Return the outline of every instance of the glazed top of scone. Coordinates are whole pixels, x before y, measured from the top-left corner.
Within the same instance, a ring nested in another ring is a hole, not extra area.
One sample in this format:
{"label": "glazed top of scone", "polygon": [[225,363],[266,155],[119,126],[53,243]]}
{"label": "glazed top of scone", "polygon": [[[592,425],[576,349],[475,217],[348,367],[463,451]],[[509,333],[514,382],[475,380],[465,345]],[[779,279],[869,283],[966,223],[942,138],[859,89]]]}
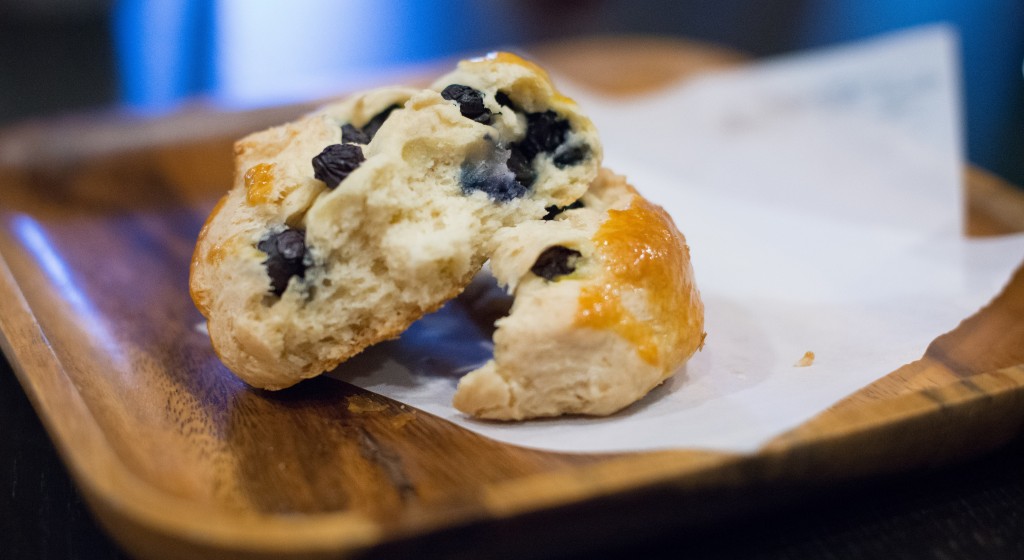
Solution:
{"label": "glazed top of scone", "polygon": [[[578,326],[610,330],[634,344],[641,358],[652,365],[678,364],[687,356],[688,340],[692,330],[689,324],[699,319],[693,314],[679,312],[693,307],[693,302],[699,300],[695,285],[685,272],[689,270],[689,249],[684,238],[664,209],[636,195],[625,210],[609,209],[609,216],[592,238],[601,261],[603,281],[581,289],[575,322]],[[646,295],[645,317],[631,311],[624,299],[624,295],[642,290]]]}

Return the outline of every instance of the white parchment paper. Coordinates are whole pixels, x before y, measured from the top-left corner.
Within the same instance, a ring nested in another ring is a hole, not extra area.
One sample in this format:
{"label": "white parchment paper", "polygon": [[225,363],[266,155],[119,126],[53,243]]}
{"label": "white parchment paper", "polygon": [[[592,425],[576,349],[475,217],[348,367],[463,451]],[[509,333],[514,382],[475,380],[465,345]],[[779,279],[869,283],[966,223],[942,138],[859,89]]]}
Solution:
{"label": "white parchment paper", "polygon": [[[689,240],[697,278],[706,306],[707,345],[682,370],[636,405],[610,418],[570,418],[506,424],[470,420],[449,406],[458,378],[490,357],[490,332],[457,301],[416,324],[399,340],[381,344],[339,368],[333,375],[439,416],[491,438],[519,445],[562,451],[603,452],[697,447],[748,453],[872,381],[921,356],[931,339],[952,329],[995,296],[1024,258],[1024,236],[969,241],[961,236],[961,133],[955,35],[946,28],[932,26],[828,51],[799,55],[688,81],[649,97],[613,101],[561,82],[593,118],[606,145],[606,165],[627,176],[649,198],[667,208]],[[794,367],[807,350],[816,354],[813,366]]]}

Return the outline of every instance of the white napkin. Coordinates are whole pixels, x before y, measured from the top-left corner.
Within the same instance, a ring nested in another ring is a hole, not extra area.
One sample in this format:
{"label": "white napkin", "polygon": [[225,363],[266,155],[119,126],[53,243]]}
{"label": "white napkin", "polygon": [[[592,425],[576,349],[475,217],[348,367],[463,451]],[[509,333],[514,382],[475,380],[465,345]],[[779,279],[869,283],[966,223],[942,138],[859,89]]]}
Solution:
{"label": "white napkin", "polygon": [[[481,331],[457,302],[415,324],[401,339],[376,346],[337,370],[337,377],[434,414],[498,441],[558,451],[611,452],[694,447],[746,453],[805,421],[847,395],[920,356],[933,338],[950,330],[997,294],[1024,256],[1024,235],[988,240],[965,240],[961,234],[961,131],[954,33],[943,27],[929,27],[840,48],[783,58],[691,80],[644,98],[611,101],[577,87],[566,87],[595,121],[605,142],[607,165],[630,179],[647,197],[666,207],[688,239],[699,286],[706,304],[707,346],[671,379],[631,408],[609,418],[568,418],[503,424],[470,420],[449,406],[458,378],[490,357],[489,333]],[[809,367],[794,366],[807,350],[817,357]]]}

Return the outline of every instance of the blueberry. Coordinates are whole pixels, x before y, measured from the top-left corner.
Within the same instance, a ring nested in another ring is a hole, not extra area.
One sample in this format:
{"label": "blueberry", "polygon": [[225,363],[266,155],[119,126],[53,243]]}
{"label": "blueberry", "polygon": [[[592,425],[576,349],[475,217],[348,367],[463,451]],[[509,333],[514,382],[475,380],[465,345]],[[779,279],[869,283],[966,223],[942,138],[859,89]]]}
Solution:
{"label": "blueberry", "polygon": [[498,104],[502,106],[507,107],[515,111],[519,110],[518,106],[512,101],[508,94],[502,91],[495,92],[495,99]]}
{"label": "blueberry", "polygon": [[485,193],[492,199],[499,202],[506,202],[524,196],[529,188],[518,181],[513,173],[503,164],[495,165],[491,162],[484,161],[473,164],[463,164],[460,178],[463,193],[468,195],[475,191],[481,191]]}
{"label": "blueberry", "polygon": [[368,142],[373,139],[380,128],[394,110],[401,108],[401,105],[395,104],[388,107],[373,117],[362,127],[362,131],[368,139]]}
{"label": "blueberry", "polygon": [[531,269],[532,273],[543,278],[550,281],[557,277],[569,274],[575,271],[576,260],[581,256],[581,252],[562,246],[557,245],[545,249],[538,257]]}
{"label": "blueberry", "polygon": [[370,138],[365,132],[351,124],[346,124],[342,126],[342,139],[343,143],[348,143],[367,144],[370,142]]}
{"label": "blueberry", "polygon": [[584,207],[582,200],[578,200],[564,207],[559,207],[554,205],[546,207],[547,214],[543,218],[543,220],[552,220],[558,215],[565,211]]}
{"label": "blueberry", "polygon": [[457,84],[451,84],[444,88],[441,93],[443,99],[456,101],[459,105],[461,115],[472,120],[485,124],[490,124],[492,119],[491,111],[484,106],[483,98],[483,94],[477,90],[468,86]]}
{"label": "blueberry", "polygon": [[536,174],[532,167],[532,163],[523,153],[518,145],[514,144],[509,147],[509,156],[506,162],[507,167],[514,175],[517,181],[525,187],[529,188],[535,182]]}
{"label": "blueberry", "polygon": [[312,159],[315,178],[325,183],[327,187],[332,189],[336,187],[365,160],[362,150],[357,144],[335,144],[326,147],[321,153]]}
{"label": "blueberry", "polygon": [[396,104],[388,107],[370,119],[361,129],[349,123],[342,125],[342,139],[343,143],[347,143],[368,144],[373,138],[379,129],[393,111],[402,107]]}
{"label": "blueberry", "polygon": [[565,142],[570,126],[567,120],[559,118],[558,114],[553,111],[547,111],[527,114],[527,132],[520,144],[522,150],[527,159],[531,159],[539,153],[552,153]]}
{"label": "blueberry", "polygon": [[504,202],[522,197],[526,194],[533,179],[532,170],[527,163],[525,166],[516,152],[496,146],[489,137],[484,137],[488,143],[482,153],[468,159],[462,164],[460,179],[463,194],[469,195],[476,191],[482,191],[495,201]]}
{"label": "blueberry", "polygon": [[257,248],[267,254],[267,259],[263,262],[271,281],[271,291],[279,297],[285,290],[291,277],[296,276],[303,278],[307,267],[305,262],[306,248],[304,240],[305,232],[301,230],[288,228],[276,233],[271,233],[258,242]]}
{"label": "blueberry", "polygon": [[[578,162],[589,155],[589,146],[563,147],[570,128],[570,123],[552,111],[527,114],[527,132],[522,140],[502,150],[493,147],[489,156],[479,160],[465,162],[462,167],[461,180],[464,194],[477,190],[485,192],[494,200],[505,201],[524,196],[536,179],[536,172],[533,167],[533,161],[538,153],[556,153],[557,164],[560,168]],[[479,92],[465,86],[454,84],[447,87],[441,94],[447,98],[457,96],[480,96]],[[503,92],[498,92],[502,98],[498,101],[512,103]],[[505,153],[503,162],[495,154],[499,152]],[[466,89],[472,94],[465,94]]]}
{"label": "blueberry", "polygon": [[560,169],[580,163],[590,156],[590,149],[588,145],[584,144],[576,144],[578,145],[563,146],[556,151],[552,162]]}

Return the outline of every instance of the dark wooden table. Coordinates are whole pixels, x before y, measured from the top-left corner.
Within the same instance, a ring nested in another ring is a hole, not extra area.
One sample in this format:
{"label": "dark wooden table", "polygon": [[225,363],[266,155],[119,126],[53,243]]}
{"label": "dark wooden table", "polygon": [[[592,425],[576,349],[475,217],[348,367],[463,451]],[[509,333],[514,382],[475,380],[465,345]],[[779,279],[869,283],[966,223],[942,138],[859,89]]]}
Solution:
{"label": "dark wooden table", "polygon": [[[566,550],[563,558],[678,558],[682,554],[693,560],[726,558],[835,560],[860,558],[1018,560],[1024,557],[1024,442],[1016,442],[983,458],[937,470],[907,473],[894,477],[874,479],[828,491],[813,499],[723,526],[681,527],[660,533],[654,538],[595,553]],[[107,559],[128,558],[99,528],[75,488],[6,360],[0,363],[0,559]],[[422,550],[416,556],[426,558],[439,551]]]}

